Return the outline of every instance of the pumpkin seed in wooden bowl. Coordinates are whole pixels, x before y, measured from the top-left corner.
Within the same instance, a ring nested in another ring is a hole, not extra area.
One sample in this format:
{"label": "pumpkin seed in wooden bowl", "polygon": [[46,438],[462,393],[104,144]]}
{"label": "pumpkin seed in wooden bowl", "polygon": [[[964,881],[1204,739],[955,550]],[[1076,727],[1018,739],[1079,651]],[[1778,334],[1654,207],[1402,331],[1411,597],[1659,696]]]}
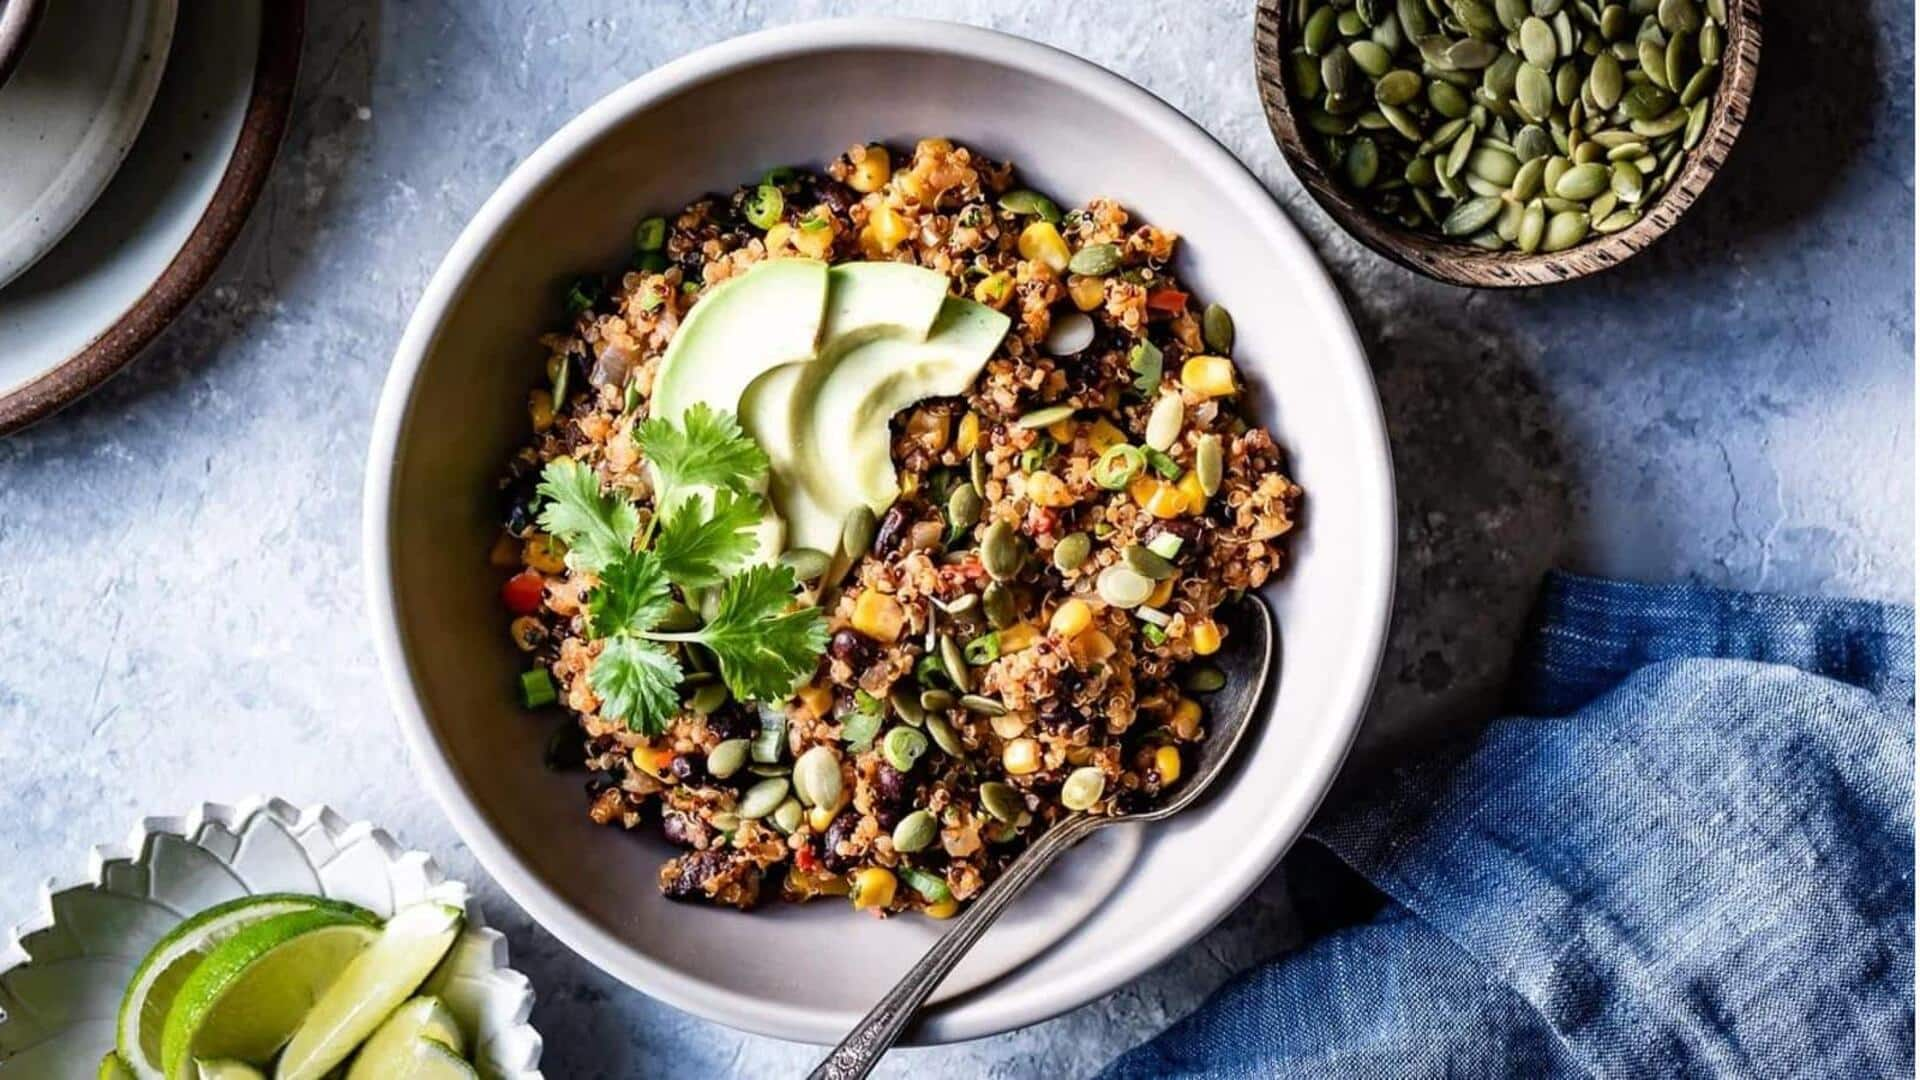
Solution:
{"label": "pumpkin seed in wooden bowl", "polygon": [[1569,281],[1617,264],[1653,243],[1695,202],[1724,162],[1743,123],[1756,76],[1760,42],[1759,0],[1259,0],[1255,39],[1260,94],[1274,134],[1304,187],[1341,226],[1375,251],[1437,280],[1476,287],[1517,287]]}

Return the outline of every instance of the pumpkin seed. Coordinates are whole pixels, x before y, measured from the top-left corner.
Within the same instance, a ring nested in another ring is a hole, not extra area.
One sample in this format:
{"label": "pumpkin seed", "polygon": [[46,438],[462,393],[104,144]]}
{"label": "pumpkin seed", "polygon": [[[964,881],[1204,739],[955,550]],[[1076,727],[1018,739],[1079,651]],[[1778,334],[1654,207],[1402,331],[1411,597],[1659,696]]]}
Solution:
{"label": "pumpkin seed", "polygon": [[722,706],[728,698],[728,691],[725,685],[717,682],[699,687],[688,699],[688,707],[693,711],[703,716],[709,715]]}
{"label": "pumpkin seed", "polygon": [[1195,444],[1195,471],[1203,493],[1211,497],[1218,492],[1223,478],[1223,454],[1220,440],[1217,436],[1209,434],[1201,437]]}
{"label": "pumpkin seed", "polygon": [[1307,20],[1302,31],[1302,43],[1307,52],[1315,57],[1324,54],[1333,38],[1337,14],[1330,6],[1320,6]]}
{"label": "pumpkin seed", "polygon": [[1513,198],[1523,203],[1539,194],[1543,184],[1543,179],[1547,158],[1537,157],[1528,161],[1518,169],[1510,189]]}
{"label": "pumpkin seed", "polygon": [[918,703],[926,713],[934,713],[947,711],[955,706],[955,697],[947,691],[935,688],[924,691],[919,695]]}
{"label": "pumpkin seed", "polygon": [[1700,57],[1703,64],[1711,66],[1719,64],[1724,54],[1725,34],[1717,22],[1709,22],[1701,27],[1698,40]]}
{"label": "pumpkin seed", "polygon": [[1524,117],[1533,122],[1544,122],[1551,114],[1555,99],[1552,80],[1544,70],[1531,64],[1525,64],[1517,71],[1515,82],[1516,104]]}
{"label": "pumpkin seed", "polygon": [[1427,83],[1427,97],[1429,105],[1439,114],[1450,119],[1461,119],[1466,117],[1471,107],[1471,102],[1459,89],[1444,81],[1434,80]]}
{"label": "pumpkin seed", "polygon": [[1664,61],[1668,87],[1678,93],[1693,72],[1693,65],[1697,52],[1691,34],[1681,33],[1673,36],[1667,44]]}
{"label": "pumpkin seed", "polygon": [[1618,198],[1630,203],[1638,201],[1642,197],[1644,176],[1634,163],[1627,161],[1614,162],[1611,170],[1610,183],[1611,189]]}
{"label": "pumpkin seed", "polygon": [[983,508],[983,501],[977,489],[969,482],[957,485],[948,498],[947,511],[949,522],[952,528],[959,530],[969,529],[978,522]]}
{"label": "pumpkin seed", "polygon": [[1573,246],[1585,238],[1589,227],[1589,218],[1584,211],[1563,211],[1554,215],[1547,223],[1542,249],[1547,252],[1558,252]]}
{"label": "pumpkin seed", "polygon": [[956,759],[964,759],[966,755],[966,748],[963,740],[944,715],[940,713],[929,713],[927,720],[927,730],[935,745],[944,753]]}
{"label": "pumpkin seed", "polygon": [[1137,607],[1145,602],[1152,593],[1154,584],[1151,580],[1126,565],[1113,565],[1103,570],[1096,581],[1096,589],[1101,599],[1112,606],[1129,609]]}
{"label": "pumpkin seed", "polygon": [[749,740],[742,738],[721,741],[708,753],[705,764],[707,772],[716,779],[728,779],[737,773],[746,765],[751,744]]}
{"label": "pumpkin seed", "polygon": [[1494,62],[1500,54],[1500,48],[1491,42],[1470,38],[1455,42],[1447,48],[1447,60],[1453,68],[1459,70],[1481,70]]}
{"label": "pumpkin seed", "polygon": [[1597,163],[1587,163],[1574,166],[1563,173],[1554,186],[1554,193],[1561,198],[1577,202],[1583,202],[1592,198],[1607,188],[1610,174],[1606,167]]}
{"label": "pumpkin seed", "polygon": [[909,772],[928,747],[927,738],[918,731],[910,727],[897,727],[889,731],[882,744],[882,753],[888,764],[902,773]]}
{"label": "pumpkin seed", "polygon": [[1512,183],[1520,164],[1512,153],[1483,144],[1470,154],[1466,166],[1469,172],[1503,189]]}
{"label": "pumpkin seed", "polygon": [[1500,213],[1502,199],[1492,196],[1479,196],[1458,204],[1442,223],[1441,228],[1445,235],[1459,237],[1474,233],[1491,223]]}
{"label": "pumpkin seed", "polygon": [[871,508],[861,504],[850,512],[843,526],[842,547],[849,559],[856,560],[867,553],[873,541],[877,528],[877,519]]}
{"label": "pumpkin seed", "polygon": [[1533,253],[1538,249],[1543,239],[1546,220],[1544,206],[1537,201],[1528,206],[1522,217],[1515,243],[1520,250],[1527,253]]}
{"label": "pumpkin seed", "polygon": [[1085,276],[1106,276],[1119,267],[1121,259],[1119,247],[1111,242],[1086,246],[1075,252],[1068,262],[1069,273]]}
{"label": "pumpkin seed", "polygon": [[810,748],[797,759],[794,765],[791,779],[793,792],[805,805],[836,808],[844,791],[839,755],[830,747],[822,745]]}
{"label": "pumpkin seed", "polygon": [[1155,404],[1146,426],[1145,443],[1154,450],[1164,452],[1171,448],[1178,438],[1185,419],[1184,402],[1179,394],[1163,393]]}
{"label": "pumpkin seed", "polygon": [[1350,55],[1345,49],[1335,48],[1328,51],[1321,57],[1320,68],[1321,81],[1330,98],[1348,97],[1357,90],[1361,77]]}
{"label": "pumpkin seed", "polygon": [[1429,34],[1432,26],[1427,8],[1421,0],[1396,0],[1396,16],[1402,31],[1407,37],[1416,38]]}
{"label": "pumpkin seed", "polygon": [[1702,100],[1695,103],[1690,110],[1689,117],[1685,130],[1682,144],[1685,149],[1692,150],[1702,138],[1708,117],[1708,101]]}
{"label": "pumpkin seed", "polygon": [[917,697],[903,687],[892,690],[888,697],[888,703],[903,722],[916,727],[924,725],[926,717],[926,711]]}
{"label": "pumpkin seed", "polygon": [[1529,16],[1518,29],[1521,51],[1527,62],[1543,70],[1551,70],[1559,55],[1558,44],[1552,27],[1543,19],[1537,16]]}
{"label": "pumpkin seed", "polygon": [[1052,559],[1055,568],[1063,573],[1069,573],[1079,568],[1091,555],[1091,539],[1086,532],[1075,532],[1061,539],[1054,548]]}
{"label": "pumpkin seed", "polygon": [[1703,67],[1694,73],[1684,85],[1678,99],[1681,104],[1689,107],[1701,101],[1707,96],[1718,76],[1716,67]]}
{"label": "pumpkin seed", "polygon": [[1060,801],[1065,808],[1075,811],[1085,811],[1096,805],[1104,793],[1106,782],[1105,774],[1096,766],[1083,766],[1072,771],[1063,783],[1060,792]]}
{"label": "pumpkin seed", "polygon": [[1661,28],[1669,34],[1697,32],[1701,27],[1701,17],[1699,7],[1691,0],[1660,0],[1658,7],[1658,21]]}
{"label": "pumpkin seed", "polygon": [[1143,545],[1131,545],[1122,552],[1122,557],[1127,567],[1143,577],[1155,582],[1167,580],[1176,574],[1176,567],[1171,561]]}
{"label": "pumpkin seed", "polygon": [[990,626],[996,629],[1005,629],[1015,623],[1018,619],[1016,598],[1011,589],[998,581],[989,583],[982,594],[982,607]]}
{"label": "pumpkin seed", "polygon": [[950,634],[939,634],[938,649],[943,669],[956,688],[964,693],[971,688],[971,673],[960,646]]}
{"label": "pumpkin seed", "polygon": [[988,716],[1004,716],[1009,711],[1003,704],[991,698],[976,694],[962,694],[958,700],[958,705],[966,711]]}
{"label": "pumpkin seed", "polygon": [[797,799],[788,798],[777,807],[771,816],[771,820],[776,829],[786,834],[791,834],[799,828],[804,817],[804,809]]}
{"label": "pumpkin seed", "polygon": [[1421,93],[1423,83],[1418,73],[1405,69],[1390,70],[1374,85],[1376,103],[1386,106],[1401,106],[1413,101]]}
{"label": "pumpkin seed", "polygon": [[1526,0],[1495,0],[1495,12],[1502,26],[1509,31],[1519,30],[1525,19],[1529,16],[1530,8]]}
{"label": "pumpkin seed", "polygon": [[1015,422],[1018,427],[1029,430],[1043,429],[1057,422],[1071,418],[1075,412],[1074,405],[1062,404],[1040,408],[1021,415]]}
{"label": "pumpkin seed", "polygon": [[1640,70],[1660,89],[1672,89],[1666,82],[1665,63],[1665,49],[1659,42],[1643,38],[1635,42]]}
{"label": "pumpkin seed", "polygon": [[1226,685],[1227,677],[1221,669],[1209,665],[1194,667],[1188,671],[1182,681],[1183,688],[1192,693],[1215,693]]}
{"label": "pumpkin seed", "polygon": [[1357,11],[1348,10],[1341,12],[1336,21],[1336,28],[1343,37],[1356,37],[1366,29],[1366,24]]}
{"label": "pumpkin seed", "polygon": [[987,474],[983,451],[976,447],[969,456],[969,475],[970,481],[977,491],[984,494],[986,490],[986,480]]}
{"label": "pumpkin seed", "polygon": [[[1633,131],[1651,138],[1656,138],[1674,133],[1682,130],[1688,122],[1690,112],[1686,109],[1677,107],[1652,120],[1634,120],[1630,126]],[[1672,160],[1676,162],[1680,160],[1676,155]]]}
{"label": "pumpkin seed", "polygon": [[1209,305],[1204,312],[1202,322],[1203,340],[1210,352],[1221,355],[1230,354],[1235,340],[1235,326],[1230,312],[1222,305],[1215,303]]}
{"label": "pumpkin seed", "polygon": [[980,548],[983,566],[991,577],[997,581],[1003,581],[1015,577],[1019,572],[1023,559],[1019,539],[1011,525],[1003,521],[997,521],[987,527],[982,537]]}
{"label": "pumpkin seed", "polygon": [[1063,216],[1058,206],[1045,196],[1031,190],[1020,189],[1006,193],[998,201],[999,207],[1017,215],[1037,217],[1046,222],[1056,224],[1060,222]]}
{"label": "pumpkin seed", "polygon": [[1371,187],[1378,174],[1379,162],[1378,148],[1371,138],[1361,135],[1350,143],[1342,162],[1343,171],[1349,185],[1356,189],[1364,190]]}
{"label": "pumpkin seed", "polygon": [[1348,44],[1347,50],[1354,63],[1359,69],[1370,77],[1377,78],[1392,69],[1392,55],[1385,47],[1371,40],[1360,40]]}
{"label": "pumpkin seed", "polygon": [[939,826],[933,815],[928,810],[916,810],[900,820],[891,832],[891,841],[895,850],[905,853],[914,853],[925,849],[938,838]]}
{"label": "pumpkin seed", "polygon": [[1446,177],[1457,177],[1464,167],[1467,159],[1473,148],[1474,141],[1477,136],[1477,128],[1468,126],[1456,137],[1440,170]]}
{"label": "pumpkin seed", "polygon": [[1521,129],[1514,139],[1514,155],[1525,163],[1545,157],[1553,153],[1555,148],[1551,137],[1543,127],[1529,123]]}
{"label": "pumpkin seed", "polygon": [[740,818],[750,820],[761,818],[775,811],[787,798],[791,788],[790,782],[785,777],[775,777],[762,780],[748,788],[735,810]]}
{"label": "pumpkin seed", "polygon": [[980,789],[980,802],[983,809],[994,818],[1010,824],[1017,823],[1022,814],[1026,813],[1026,806],[1023,798],[1017,790],[1010,785],[996,780],[983,783]]}

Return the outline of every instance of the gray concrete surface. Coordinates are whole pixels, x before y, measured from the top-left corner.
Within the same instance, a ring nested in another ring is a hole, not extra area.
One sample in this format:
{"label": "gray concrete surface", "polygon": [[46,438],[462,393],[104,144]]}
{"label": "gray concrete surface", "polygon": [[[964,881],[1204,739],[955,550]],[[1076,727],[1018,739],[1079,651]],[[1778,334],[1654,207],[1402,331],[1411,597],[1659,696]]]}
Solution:
{"label": "gray concrete surface", "polygon": [[[23,918],[40,879],[79,867],[87,843],[122,835],[137,816],[267,790],[377,820],[482,885],[482,896],[538,987],[551,1076],[789,1076],[815,1052],[709,1025],[624,989],[547,937],[490,885],[407,771],[363,626],[357,547],[363,449],[380,380],[408,309],[459,228],[509,169],[569,116],[621,83],[689,49],[765,25],[858,12],[950,13],[1062,46],[1134,78],[1207,126],[1258,173],[1325,254],[1369,342],[1396,445],[1403,541],[1397,630],[1355,769],[1471,721],[1494,696],[1536,580],[1551,565],[1657,580],[1906,599],[1913,593],[1913,26],[1909,4],[1769,4],[1760,92],[1745,138],[1703,204],[1657,249],[1601,279],[1546,291],[1476,295],[1415,279],[1348,242],[1304,196],[1271,143],[1251,85],[1251,0],[1080,4],[718,0],[699,2],[315,2],[297,118],[265,200],[211,289],[136,367],[88,402],[0,446],[0,920]],[[1280,874],[1184,955],[1095,1006],[989,1042],[899,1054],[887,1076],[1082,1076],[1165,1025],[1231,975],[1294,941]]]}

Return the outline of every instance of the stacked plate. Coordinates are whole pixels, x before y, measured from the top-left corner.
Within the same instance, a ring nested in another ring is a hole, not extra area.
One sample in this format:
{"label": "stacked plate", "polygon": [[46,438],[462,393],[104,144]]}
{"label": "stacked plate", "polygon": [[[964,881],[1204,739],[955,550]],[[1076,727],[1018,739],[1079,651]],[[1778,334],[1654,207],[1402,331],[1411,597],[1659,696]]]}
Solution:
{"label": "stacked plate", "polygon": [[8,163],[0,172],[0,434],[25,426],[88,392],[125,365],[172,320],[211,275],[259,193],[291,108],[305,5],[277,0],[0,0],[0,160]]}

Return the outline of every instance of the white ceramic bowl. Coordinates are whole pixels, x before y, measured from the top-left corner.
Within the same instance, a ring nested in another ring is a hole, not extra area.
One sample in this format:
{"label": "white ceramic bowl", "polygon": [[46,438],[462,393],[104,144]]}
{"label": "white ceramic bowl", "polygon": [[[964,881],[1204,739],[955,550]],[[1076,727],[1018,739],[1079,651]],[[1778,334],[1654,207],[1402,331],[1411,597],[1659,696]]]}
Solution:
{"label": "white ceramic bowl", "polygon": [[351,823],[324,805],[299,810],[284,801],[254,799],[237,807],[209,804],[184,817],[147,818],[123,845],[94,847],[86,876],[70,883],[47,882],[36,918],[18,926],[0,949],[0,1071],[9,1077],[92,1077],[103,1054],[114,1046],[114,1020],[123,989],[147,950],[187,916],[250,893],[294,892],[350,901],[383,916],[425,898],[462,906],[468,911],[468,928],[433,981],[474,1043],[476,1063],[489,1079],[538,1080],[542,1041],[527,1023],[534,999],[528,979],[508,967],[505,937],[486,927],[463,884],[447,880],[428,854],[401,849],[387,834],[364,822]]}
{"label": "white ceramic bowl", "polygon": [[950,980],[915,1036],[920,1042],[975,1038],[1035,1022],[1106,994],[1198,937],[1259,883],[1298,835],[1337,771],[1371,689],[1387,625],[1395,538],[1389,457],[1372,379],[1346,313],[1309,247],[1239,162],[1173,109],[1118,76],[1055,50],[997,33],[942,23],[868,18],[795,26],[735,39],[669,64],[616,91],[573,120],[516,169],[467,227],[427,287],[396,354],[373,430],[364,514],[368,604],[392,696],[419,772],[485,866],[536,919],[587,959],[641,990],[705,1017],[767,1035],[818,1042],[836,1041],[940,931],[931,920],[857,918],[838,902],[744,914],[669,903],[656,892],[656,869],[670,852],[660,839],[591,825],[577,778],[541,771],[544,728],[516,708],[511,680],[520,663],[507,641],[485,552],[496,534],[494,478],[526,433],[525,394],[541,375],[536,335],[553,327],[560,284],[579,271],[618,265],[628,255],[632,223],[780,164],[822,163],[855,142],[945,135],[1016,163],[1029,184],[1069,202],[1105,194],[1184,237],[1182,272],[1202,296],[1228,305],[1239,324],[1236,354],[1254,389],[1258,413],[1288,447],[1310,508],[1293,573],[1270,592],[1286,653],[1264,722],[1218,796],[1154,832],[1111,830],[1079,850],[1007,914]]}

